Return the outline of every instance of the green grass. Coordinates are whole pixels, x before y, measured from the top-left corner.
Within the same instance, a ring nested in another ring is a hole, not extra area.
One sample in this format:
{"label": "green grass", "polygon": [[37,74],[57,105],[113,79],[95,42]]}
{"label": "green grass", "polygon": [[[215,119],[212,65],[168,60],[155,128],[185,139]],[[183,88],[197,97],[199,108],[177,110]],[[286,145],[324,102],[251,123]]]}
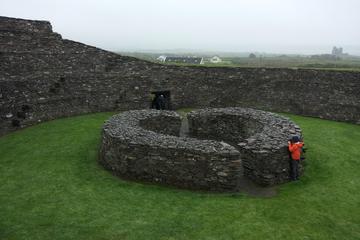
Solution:
{"label": "green grass", "polygon": [[359,172],[360,156],[360,126],[297,116],[291,116],[303,129],[306,143],[308,147],[306,172],[300,182],[284,184],[279,189],[279,193],[276,197],[263,199],[237,194],[216,194],[195,192],[123,181],[113,176],[97,164],[97,154],[100,138],[100,131],[103,121],[112,114],[101,113],[52,121],[22,130],[0,138],[0,239],[155,239],[300,239],[360,239],[360,176]]}
{"label": "green grass", "polygon": [[[360,71],[360,56],[343,56],[339,59],[313,58],[309,55],[296,55],[292,54],[288,55],[268,54],[257,54],[257,58],[249,58],[249,54],[232,53],[223,55],[219,53],[222,60],[220,63],[212,63],[208,61],[209,57],[214,55],[207,53],[209,54],[184,53],[180,54],[186,56],[189,55],[197,55],[200,57],[204,57],[205,64],[201,65],[196,64],[172,63],[161,63],[166,65],[189,66],[208,67],[253,68],[280,68],[303,69],[328,70],[341,71]],[[126,52],[120,53],[121,54],[134,57],[148,61],[159,63],[157,60],[160,54],[156,53]]]}

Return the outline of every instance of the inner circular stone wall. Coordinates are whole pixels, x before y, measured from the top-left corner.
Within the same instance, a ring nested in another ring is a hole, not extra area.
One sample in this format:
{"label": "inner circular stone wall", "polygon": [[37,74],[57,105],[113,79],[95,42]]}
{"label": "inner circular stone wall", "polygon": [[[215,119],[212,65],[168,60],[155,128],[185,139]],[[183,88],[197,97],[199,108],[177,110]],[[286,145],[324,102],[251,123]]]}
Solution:
{"label": "inner circular stone wall", "polygon": [[99,160],[104,167],[120,177],[136,180],[161,183],[191,189],[195,189],[225,191],[236,189],[238,176],[241,169],[240,154],[236,148],[225,143],[212,140],[200,140],[192,138],[178,137],[181,125],[181,117],[176,112],[152,110],[135,110],[122,113],[111,117],[104,125],[103,129]]}
{"label": "inner circular stone wall", "polygon": [[220,109],[205,109],[194,111],[188,114],[189,126],[189,137],[179,137],[181,118],[177,112],[152,110],[138,110],[125,112],[112,117],[103,125],[102,140],[99,157],[99,162],[106,168],[122,178],[173,185],[183,188],[222,191],[237,191],[240,179],[244,175],[262,185],[271,185],[286,182],[289,178],[289,156],[287,150],[287,139],[292,135],[301,135],[300,128],[286,118],[270,113],[251,109],[237,108],[224,108]]}
{"label": "inner circular stone wall", "polygon": [[[294,135],[301,136],[301,128],[287,118],[273,113],[247,108],[233,107],[235,108],[211,108],[194,111],[188,114],[189,132],[190,136],[202,139],[214,139],[219,141],[223,141],[237,148],[241,154],[241,157],[244,175],[260,185],[273,185],[289,181],[290,169],[289,155],[287,147],[287,142],[290,137]],[[300,172],[302,173],[303,167],[300,162]]]}

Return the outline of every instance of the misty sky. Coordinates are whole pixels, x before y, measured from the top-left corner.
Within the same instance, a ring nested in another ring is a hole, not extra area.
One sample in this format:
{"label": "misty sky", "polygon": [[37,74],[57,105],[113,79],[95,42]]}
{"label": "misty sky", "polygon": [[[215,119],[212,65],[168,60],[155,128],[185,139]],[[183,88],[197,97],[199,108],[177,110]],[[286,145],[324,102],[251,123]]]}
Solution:
{"label": "misty sky", "polygon": [[360,0],[224,0],[220,1],[210,0],[61,0],[0,0],[0,15],[3,16],[51,21],[54,31],[59,33],[65,38],[82,42],[109,50],[124,51],[183,49],[218,51],[250,52],[254,51],[274,53],[303,53],[308,54],[315,53],[330,52],[332,46],[342,46],[346,52],[360,55]]}

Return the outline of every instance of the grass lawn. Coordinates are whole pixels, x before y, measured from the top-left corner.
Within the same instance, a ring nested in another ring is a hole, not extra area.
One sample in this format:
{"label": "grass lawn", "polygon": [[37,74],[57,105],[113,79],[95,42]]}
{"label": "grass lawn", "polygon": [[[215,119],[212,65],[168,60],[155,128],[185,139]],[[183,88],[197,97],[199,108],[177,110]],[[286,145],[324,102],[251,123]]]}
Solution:
{"label": "grass lawn", "polygon": [[100,138],[100,131],[102,124],[111,114],[107,112],[52,121],[22,130],[0,138],[0,239],[147,239],[255,239],[297,239],[301,240],[318,239],[360,239],[360,126],[297,116],[290,117],[302,127],[308,149],[306,172],[300,182],[285,184],[279,187],[279,194],[272,198],[257,198],[239,194],[216,194],[195,192],[123,181],[113,176],[97,164],[97,154]]}

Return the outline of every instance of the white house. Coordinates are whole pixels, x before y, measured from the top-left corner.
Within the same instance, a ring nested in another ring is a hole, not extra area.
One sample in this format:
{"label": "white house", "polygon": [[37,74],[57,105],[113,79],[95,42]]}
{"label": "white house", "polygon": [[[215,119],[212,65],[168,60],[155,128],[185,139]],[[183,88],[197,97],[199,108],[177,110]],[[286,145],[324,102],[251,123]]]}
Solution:
{"label": "white house", "polygon": [[162,55],[158,57],[157,60],[161,62],[165,62],[166,58],[166,56]]}
{"label": "white house", "polygon": [[219,63],[223,61],[219,58],[221,57],[215,56],[213,56],[210,60],[211,63]]}

